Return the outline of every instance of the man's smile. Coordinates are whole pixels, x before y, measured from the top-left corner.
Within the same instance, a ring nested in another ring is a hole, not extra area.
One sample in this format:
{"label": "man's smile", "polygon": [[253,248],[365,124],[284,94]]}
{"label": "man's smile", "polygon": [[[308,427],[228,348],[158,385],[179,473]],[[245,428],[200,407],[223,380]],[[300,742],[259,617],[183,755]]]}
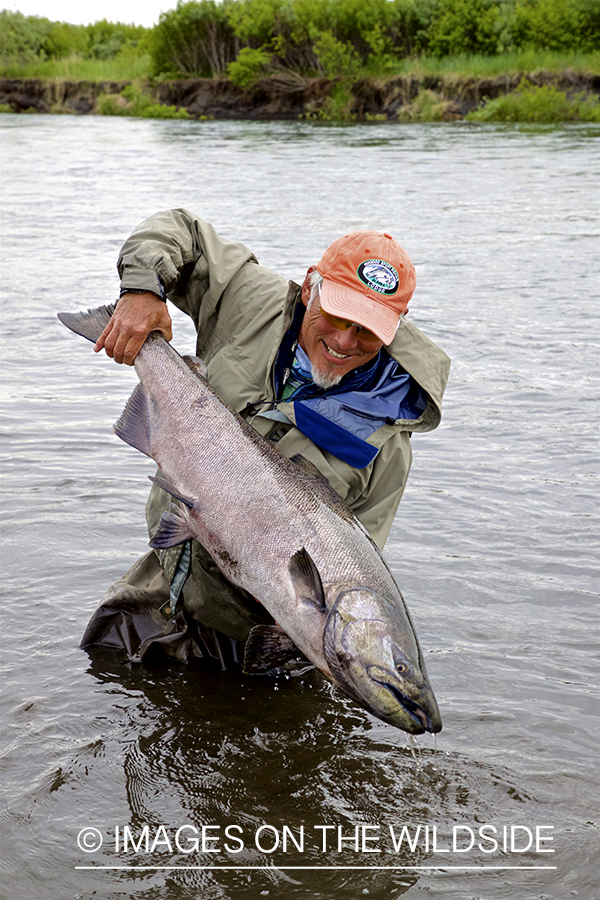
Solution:
{"label": "man's smile", "polygon": [[350,357],[350,354],[343,354],[335,350],[323,341],[325,347],[327,352],[332,356],[338,359],[344,360]]}

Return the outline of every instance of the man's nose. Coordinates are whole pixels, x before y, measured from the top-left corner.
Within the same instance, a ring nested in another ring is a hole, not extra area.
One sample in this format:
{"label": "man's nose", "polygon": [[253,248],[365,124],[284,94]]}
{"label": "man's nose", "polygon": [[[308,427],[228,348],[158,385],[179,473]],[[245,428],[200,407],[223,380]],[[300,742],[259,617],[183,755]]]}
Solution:
{"label": "man's nose", "polygon": [[345,351],[356,349],[358,341],[356,330],[357,332],[356,326],[353,325],[352,327],[344,330],[337,330],[336,332],[337,342],[340,350]]}

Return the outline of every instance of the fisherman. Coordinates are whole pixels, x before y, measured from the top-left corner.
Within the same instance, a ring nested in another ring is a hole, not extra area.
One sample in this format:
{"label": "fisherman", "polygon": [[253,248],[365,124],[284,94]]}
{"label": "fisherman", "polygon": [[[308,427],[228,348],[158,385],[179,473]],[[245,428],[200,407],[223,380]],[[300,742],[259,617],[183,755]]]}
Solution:
{"label": "fisherman", "polygon": [[[287,457],[301,457],[318,470],[357,516],[381,550],[384,545],[405,487],[411,463],[411,433],[431,431],[440,423],[442,397],[451,363],[443,351],[405,317],[416,285],[415,269],[408,254],[390,235],[369,230],[352,232],[334,240],[317,264],[309,267],[301,287],[262,267],[245,245],[222,238],[209,223],[183,209],[160,212],[146,219],[126,241],[119,256],[120,298],[112,318],[94,347],[121,363],[131,365],[150,331],[159,330],[170,342],[173,329],[166,298],[193,319],[198,335],[196,352],[206,365],[208,381],[221,397]],[[156,645],[185,662],[194,657],[216,660],[222,669],[242,660],[244,643],[253,626],[273,620],[253,597],[227,581],[200,543],[188,540],[183,546],[147,553],[109,590],[85,631],[81,646],[100,644],[124,648],[131,660],[139,661]],[[145,506],[149,531],[152,536],[173,499],[155,485]]]}

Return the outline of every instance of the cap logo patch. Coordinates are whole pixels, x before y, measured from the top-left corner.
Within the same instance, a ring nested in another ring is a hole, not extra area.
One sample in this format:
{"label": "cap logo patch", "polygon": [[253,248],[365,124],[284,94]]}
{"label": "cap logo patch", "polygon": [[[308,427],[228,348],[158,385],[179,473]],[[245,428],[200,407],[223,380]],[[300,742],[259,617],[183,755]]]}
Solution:
{"label": "cap logo patch", "polygon": [[388,295],[396,292],[399,284],[399,277],[397,271],[392,265],[385,261],[380,259],[370,259],[361,263],[357,270],[358,278],[369,288],[380,293]]}

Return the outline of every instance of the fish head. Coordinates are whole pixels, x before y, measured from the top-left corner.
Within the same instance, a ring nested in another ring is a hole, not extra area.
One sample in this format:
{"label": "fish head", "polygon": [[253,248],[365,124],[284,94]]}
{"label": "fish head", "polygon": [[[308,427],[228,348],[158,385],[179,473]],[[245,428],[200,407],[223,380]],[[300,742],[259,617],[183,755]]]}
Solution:
{"label": "fish head", "polygon": [[369,589],[363,588],[341,589],[330,608],[324,632],[323,644],[325,657],[335,684],[369,711],[381,719],[411,734],[436,733],[442,729],[442,724],[437,702],[429,684],[419,644],[410,618],[405,608]]}

